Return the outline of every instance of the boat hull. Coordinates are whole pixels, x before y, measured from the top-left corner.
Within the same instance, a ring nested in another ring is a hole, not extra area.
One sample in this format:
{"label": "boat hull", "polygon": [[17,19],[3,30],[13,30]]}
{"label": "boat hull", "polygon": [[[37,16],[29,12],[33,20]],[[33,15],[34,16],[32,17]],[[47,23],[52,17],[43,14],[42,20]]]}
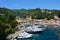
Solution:
{"label": "boat hull", "polygon": [[18,37],[16,38],[23,39],[28,39],[33,37],[23,38]]}
{"label": "boat hull", "polygon": [[43,31],[26,31],[27,33],[34,34],[39,34]]}

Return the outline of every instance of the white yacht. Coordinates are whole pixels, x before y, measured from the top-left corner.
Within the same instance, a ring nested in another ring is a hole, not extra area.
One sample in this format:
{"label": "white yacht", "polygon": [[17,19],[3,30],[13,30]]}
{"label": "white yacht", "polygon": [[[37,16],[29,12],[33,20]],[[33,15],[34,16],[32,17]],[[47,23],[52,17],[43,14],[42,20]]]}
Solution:
{"label": "white yacht", "polygon": [[33,34],[30,34],[26,32],[22,32],[24,33],[20,33],[17,38],[31,38]]}
{"label": "white yacht", "polygon": [[34,25],[30,27],[27,27],[26,32],[29,33],[34,34],[35,33],[39,33],[43,31],[44,30],[46,29],[42,27],[41,28],[38,24],[38,26]]}

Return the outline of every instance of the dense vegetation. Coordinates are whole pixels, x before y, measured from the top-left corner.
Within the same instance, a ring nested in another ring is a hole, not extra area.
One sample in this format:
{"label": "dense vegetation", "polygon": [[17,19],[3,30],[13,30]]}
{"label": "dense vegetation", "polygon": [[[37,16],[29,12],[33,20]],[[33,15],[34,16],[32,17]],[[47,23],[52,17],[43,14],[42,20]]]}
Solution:
{"label": "dense vegetation", "polygon": [[[34,9],[27,9],[29,10],[23,9],[18,10],[20,9],[18,9],[12,10],[12,13],[10,13],[16,16],[21,16],[19,17],[24,18],[28,16],[32,16],[32,18],[41,19],[45,18],[50,19],[52,19],[54,15],[59,15],[60,15],[60,10],[53,10],[43,9],[38,8]],[[60,17],[60,16],[59,16],[59,17]]]}
{"label": "dense vegetation", "polygon": [[14,33],[16,31],[16,27],[15,29],[17,22],[15,19],[15,16],[10,14],[10,10],[5,8],[0,8],[0,40],[8,40],[6,38],[8,34]]}
{"label": "dense vegetation", "polygon": [[[11,33],[14,33],[16,31],[16,27],[15,29],[17,23],[15,19],[17,17],[15,16],[20,16],[22,18],[26,18],[27,16],[31,16],[32,18],[39,19],[47,18],[48,19],[52,19],[54,15],[58,15],[60,18],[60,10],[54,10],[42,9],[38,8],[34,9],[27,9],[29,10],[23,9],[13,9],[15,10],[4,8],[0,8],[0,40],[6,40],[6,36]],[[2,39],[2,37],[3,37],[3,38]]]}
{"label": "dense vegetation", "polygon": [[[14,9],[15,10],[7,9],[7,8],[0,8],[0,13],[6,13],[6,14],[8,15],[8,14],[11,14],[15,16],[20,16],[21,18],[26,18],[27,16],[32,16],[32,18],[36,18],[36,19],[43,19],[44,18],[52,19],[53,18],[53,15],[60,15],[60,10],[48,10],[48,9],[40,9],[40,8],[36,8],[36,9]],[[6,13],[6,12],[8,12]],[[2,9],[2,10],[1,9]],[[7,10],[6,10],[7,9]],[[8,13],[8,14],[7,14]]]}

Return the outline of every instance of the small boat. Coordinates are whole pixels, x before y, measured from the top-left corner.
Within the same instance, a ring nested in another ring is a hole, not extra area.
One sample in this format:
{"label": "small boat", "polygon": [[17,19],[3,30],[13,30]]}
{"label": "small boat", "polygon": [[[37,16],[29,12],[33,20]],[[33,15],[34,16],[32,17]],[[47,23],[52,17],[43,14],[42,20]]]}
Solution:
{"label": "small boat", "polygon": [[30,34],[26,32],[22,32],[24,33],[20,33],[17,38],[31,38],[33,34]]}

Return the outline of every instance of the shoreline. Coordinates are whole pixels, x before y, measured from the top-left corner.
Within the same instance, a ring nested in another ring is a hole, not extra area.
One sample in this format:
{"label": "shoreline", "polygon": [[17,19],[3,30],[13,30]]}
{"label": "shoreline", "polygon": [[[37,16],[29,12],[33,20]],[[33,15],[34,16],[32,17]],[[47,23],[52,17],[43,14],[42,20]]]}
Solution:
{"label": "shoreline", "polygon": [[19,33],[24,32],[24,30],[19,30],[21,31],[16,31],[16,32],[7,36],[7,39],[12,40],[13,40],[17,37]]}

